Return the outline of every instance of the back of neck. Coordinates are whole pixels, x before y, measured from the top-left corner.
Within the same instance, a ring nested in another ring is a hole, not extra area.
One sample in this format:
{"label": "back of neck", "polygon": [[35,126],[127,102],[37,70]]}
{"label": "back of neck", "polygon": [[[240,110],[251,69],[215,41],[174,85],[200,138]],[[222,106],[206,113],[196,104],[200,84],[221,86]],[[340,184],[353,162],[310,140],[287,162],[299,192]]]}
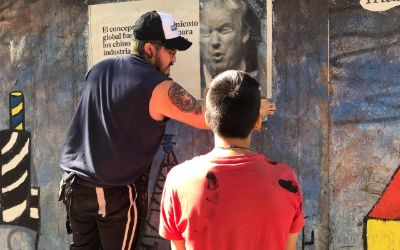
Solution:
{"label": "back of neck", "polygon": [[253,152],[251,148],[250,147],[251,141],[251,137],[249,136],[246,138],[228,138],[216,135],[214,135],[215,147],[213,151],[213,154],[219,156],[224,156],[239,155],[248,154]]}

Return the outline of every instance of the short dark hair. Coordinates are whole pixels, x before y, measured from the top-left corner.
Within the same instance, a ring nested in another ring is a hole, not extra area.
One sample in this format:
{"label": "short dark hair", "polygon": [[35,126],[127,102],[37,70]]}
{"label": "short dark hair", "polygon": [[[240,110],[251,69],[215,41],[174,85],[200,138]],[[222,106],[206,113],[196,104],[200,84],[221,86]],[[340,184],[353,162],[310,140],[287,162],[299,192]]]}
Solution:
{"label": "short dark hair", "polygon": [[206,96],[206,103],[207,113],[211,129],[217,134],[229,138],[246,138],[251,132],[259,116],[260,102],[260,96],[259,83],[246,72],[234,70],[228,70],[216,76],[212,81]]}

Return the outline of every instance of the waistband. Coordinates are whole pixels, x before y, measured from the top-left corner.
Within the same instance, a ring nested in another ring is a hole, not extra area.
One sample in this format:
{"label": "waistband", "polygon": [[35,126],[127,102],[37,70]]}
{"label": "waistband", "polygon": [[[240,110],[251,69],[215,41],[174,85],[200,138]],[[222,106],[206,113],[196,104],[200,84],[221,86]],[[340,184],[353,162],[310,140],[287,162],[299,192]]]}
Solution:
{"label": "waistband", "polygon": [[115,188],[126,187],[125,185],[123,186],[116,186],[100,184],[86,180],[81,177],[75,173],[73,172],[64,172],[63,176],[63,180],[66,181],[72,181],[74,182],[70,184],[74,184],[75,183],[82,186],[94,188],[98,187],[107,188]]}

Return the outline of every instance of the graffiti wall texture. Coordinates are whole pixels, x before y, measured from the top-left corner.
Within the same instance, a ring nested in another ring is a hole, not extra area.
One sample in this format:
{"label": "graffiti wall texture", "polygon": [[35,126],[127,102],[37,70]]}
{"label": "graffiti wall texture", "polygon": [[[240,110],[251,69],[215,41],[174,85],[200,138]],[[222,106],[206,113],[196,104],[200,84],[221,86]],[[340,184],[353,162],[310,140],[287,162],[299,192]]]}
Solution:
{"label": "graffiti wall texture", "polygon": [[[316,0],[304,1],[280,0],[273,2],[273,98],[278,108],[275,116],[268,119],[268,129],[256,133],[253,138],[253,148],[275,160],[284,162],[292,166],[298,175],[304,196],[304,208],[307,221],[298,249],[363,249],[365,242],[374,244],[376,238],[368,238],[368,233],[364,234],[364,228],[378,231],[387,227],[366,218],[374,218],[371,213],[380,206],[392,182],[397,183],[396,170],[400,162],[400,145],[399,114],[400,88],[398,83],[400,62],[399,31],[400,6],[377,12],[365,10],[358,0]],[[3,185],[4,178],[10,171],[1,176],[1,194],[7,194],[16,182],[25,188],[19,198],[6,199],[1,204],[0,249],[35,249],[37,240],[37,249],[67,249],[70,238],[66,235],[64,206],[56,200],[60,177],[58,163],[59,151],[83,87],[87,64],[88,5],[116,2],[111,0],[51,0],[15,1],[0,1],[0,131],[0,148],[4,154],[24,152],[24,144],[30,149],[25,161],[30,157],[29,167],[23,163],[16,168],[20,173],[6,179],[11,182]],[[167,128],[167,133],[176,134],[174,150],[178,163],[214,148],[211,132],[193,129],[185,125],[171,121]],[[9,127],[9,95],[16,83],[25,98],[24,127]],[[165,154],[161,148],[154,162],[150,177],[149,198],[154,198],[150,205],[154,207],[158,198],[159,168]],[[11,209],[24,203],[25,196],[27,210],[20,220],[9,216]],[[154,247],[153,243],[148,236],[145,244]],[[156,231],[150,228],[147,235],[151,236]],[[266,1],[256,0],[260,5]]]}
{"label": "graffiti wall texture", "polygon": [[292,166],[298,174],[304,197],[304,210],[307,221],[302,242],[305,249],[327,249],[329,236],[327,192],[329,188],[328,181],[328,176],[324,174],[328,166],[328,131],[329,121],[327,76],[328,72],[327,58],[328,44],[328,13],[327,4],[322,1],[274,1],[273,46],[274,73],[273,78],[273,98],[277,103],[277,111],[274,117],[269,118],[269,128],[266,135],[260,134],[255,141],[266,154],[276,160],[284,162]]}
{"label": "graffiti wall texture", "polygon": [[[400,35],[399,31],[400,7],[395,7],[382,12],[375,12],[366,10],[360,5],[360,1],[348,1],[330,1],[330,69],[331,75],[330,88],[330,112],[331,116],[329,178],[331,187],[329,216],[333,249],[362,249],[364,244],[363,233],[364,225],[364,219],[367,215],[372,216],[382,206],[388,206],[379,203],[371,210],[381,196],[384,202],[382,194],[395,172],[400,162],[400,118],[400,87],[398,70],[400,66]],[[382,229],[387,228],[380,221],[368,220],[368,229],[374,231],[374,236],[367,233],[368,244],[383,244],[378,236],[377,228]],[[394,241],[400,232],[395,236],[392,231],[388,230],[388,237]],[[386,209],[399,209],[400,203],[394,204]],[[392,185],[397,186],[395,179],[386,191],[390,192]],[[398,245],[394,248],[386,248],[382,247],[369,249],[398,249]]]}
{"label": "graffiti wall texture", "polygon": [[174,135],[169,134],[165,134],[163,138],[162,147],[162,152],[163,154],[161,162],[159,166],[153,166],[153,173],[152,178],[155,182],[151,185],[148,209],[147,216],[145,222],[145,226],[142,235],[140,239],[139,250],[147,250],[168,249],[170,243],[158,235],[158,228],[160,216],[160,203],[164,185],[166,178],[167,174],[172,168],[178,164],[176,156],[173,150],[174,142],[172,142]]}
{"label": "graffiti wall texture", "polygon": [[[25,98],[25,131],[18,132],[17,140],[13,150],[8,152],[16,152],[24,148],[25,144],[29,138],[30,176],[26,175],[26,181],[30,181],[30,185],[24,186],[25,190],[20,197],[7,198],[7,204],[1,204],[2,211],[20,204],[23,197],[32,197],[30,201],[35,197],[35,192],[31,192],[30,187],[39,187],[41,192],[37,194],[40,216],[40,229],[36,238],[36,228],[32,230],[22,226],[17,227],[8,223],[0,225],[0,249],[34,249],[37,241],[37,249],[68,249],[68,240],[65,228],[65,214],[62,204],[56,200],[60,176],[58,168],[58,155],[67,124],[72,116],[74,108],[78,100],[86,68],[85,32],[87,21],[87,5],[81,5],[79,1],[49,1],[36,0],[32,1],[0,1],[0,130],[5,131],[10,130],[9,117],[9,93],[17,86]],[[7,136],[3,133],[0,141],[2,146],[9,142],[12,137],[13,133]],[[27,201],[28,215],[34,206],[29,206]],[[13,180],[19,181],[16,172]],[[12,170],[5,174],[12,174]]]}

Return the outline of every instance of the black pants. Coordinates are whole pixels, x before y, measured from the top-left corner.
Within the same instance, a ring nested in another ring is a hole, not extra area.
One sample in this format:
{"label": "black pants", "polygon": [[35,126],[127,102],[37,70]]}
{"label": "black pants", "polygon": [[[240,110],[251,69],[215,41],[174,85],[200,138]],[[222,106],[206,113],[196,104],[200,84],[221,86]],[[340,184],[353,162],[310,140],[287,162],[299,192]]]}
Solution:
{"label": "black pants", "polygon": [[96,187],[85,185],[78,181],[74,182],[70,188],[70,193],[64,201],[68,214],[73,236],[73,241],[70,246],[70,250],[100,250],[98,249],[111,250],[117,249],[128,250],[135,249],[138,242],[140,228],[144,223],[145,216],[147,211],[147,194],[148,172],[135,185],[131,185],[118,187]]}

